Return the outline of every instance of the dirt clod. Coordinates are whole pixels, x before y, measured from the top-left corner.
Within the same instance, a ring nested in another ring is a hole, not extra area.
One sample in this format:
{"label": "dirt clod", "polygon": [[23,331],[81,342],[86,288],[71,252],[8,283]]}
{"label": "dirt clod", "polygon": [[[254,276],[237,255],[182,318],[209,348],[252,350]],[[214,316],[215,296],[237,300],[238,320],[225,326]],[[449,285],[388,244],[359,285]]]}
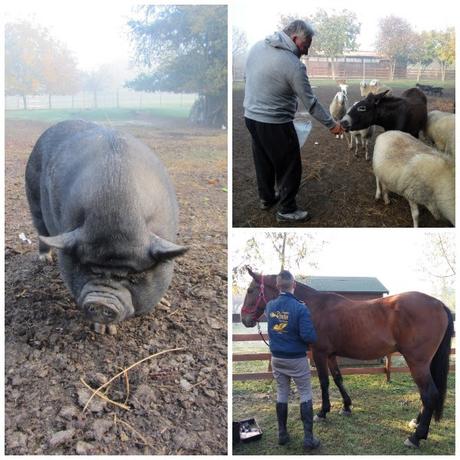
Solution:
{"label": "dirt clod", "polygon": [[69,430],[65,430],[57,432],[52,435],[49,440],[49,447],[51,448],[55,448],[63,444],[66,444],[70,442],[73,438],[75,434],[75,429],[67,429]]}

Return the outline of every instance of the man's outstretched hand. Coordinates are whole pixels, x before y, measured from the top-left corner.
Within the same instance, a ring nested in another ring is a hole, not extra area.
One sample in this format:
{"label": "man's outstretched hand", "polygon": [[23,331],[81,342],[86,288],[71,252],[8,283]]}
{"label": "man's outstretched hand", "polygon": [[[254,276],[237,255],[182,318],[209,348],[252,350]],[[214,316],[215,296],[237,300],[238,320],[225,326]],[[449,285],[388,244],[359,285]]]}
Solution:
{"label": "man's outstretched hand", "polygon": [[336,122],[336,124],[334,127],[330,128],[330,132],[334,135],[339,135],[344,133],[345,132],[340,123]]}

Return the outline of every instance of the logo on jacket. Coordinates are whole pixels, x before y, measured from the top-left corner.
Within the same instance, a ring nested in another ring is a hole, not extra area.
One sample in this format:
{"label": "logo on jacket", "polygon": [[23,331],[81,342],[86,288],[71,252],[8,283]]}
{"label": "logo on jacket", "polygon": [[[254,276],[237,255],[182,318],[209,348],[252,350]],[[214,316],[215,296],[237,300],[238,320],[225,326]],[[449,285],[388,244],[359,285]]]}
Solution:
{"label": "logo on jacket", "polygon": [[284,312],[276,311],[275,312],[271,312],[270,315],[271,318],[276,318],[281,321],[288,321],[289,317],[289,313],[288,312]]}
{"label": "logo on jacket", "polygon": [[273,326],[273,330],[277,332],[284,332],[284,329],[287,327],[288,323],[280,323]]}

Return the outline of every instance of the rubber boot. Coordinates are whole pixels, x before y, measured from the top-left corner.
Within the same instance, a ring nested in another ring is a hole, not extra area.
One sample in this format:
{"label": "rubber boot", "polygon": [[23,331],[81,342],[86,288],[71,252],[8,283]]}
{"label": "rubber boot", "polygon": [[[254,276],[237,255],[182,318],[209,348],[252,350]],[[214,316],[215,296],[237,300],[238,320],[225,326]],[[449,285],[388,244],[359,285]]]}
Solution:
{"label": "rubber boot", "polygon": [[278,445],[285,445],[290,439],[287,429],[288,403],[283,403],[277,402],[276,406],[276,410],[278,422]]}
{"label": "rubber boot", "polygon": [[304,449],[308,450],[317,449],[320,445],[320,441],[313,436],[313,409],[312,402],[311,400],[307,402],[302,402],[300,406],[301,419],[303,423],[304,429],[304,439],[303,443]]}

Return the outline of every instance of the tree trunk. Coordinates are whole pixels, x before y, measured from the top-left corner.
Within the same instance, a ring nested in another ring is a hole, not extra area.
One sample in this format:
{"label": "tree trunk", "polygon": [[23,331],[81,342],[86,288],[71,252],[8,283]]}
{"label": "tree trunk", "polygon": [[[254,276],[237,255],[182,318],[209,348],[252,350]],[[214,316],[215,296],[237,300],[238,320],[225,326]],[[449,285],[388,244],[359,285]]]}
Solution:
{"label": "tree trunk", "polygon": [[49,109],[52,109],[52,96],[53,95],[49,94]]}
{"label": "tree trunk", "polygon": [[335,80],[335,70],[334,61],[334,57],[331,57],[331,69],[332,79]]}
{"label": "tree trunk", "polygon": [[116,94],[116,106],[118,110],[120,108],[119,97],[119,90],[117,87]]}
{"label": "tree trunk", "polygon": [[441,79],[444,83],[445,79],[447,65],[446,63],[441,62]]}
{"label": "tree trunk", "polygon": [[283,237],[282,247],[281,254],[281,271],[285,269],[285,254],[286,244],[287,234],[288,233],[284,232]]}
{"label": "tree trunk", "polygon": [[422,66],[421,62],[419,62],[418,65],[417,81],[418,83],[420,80],[421,76]]}
{"label": "tree trunk", "polygon": [[218,95],[200,95],[193,105],[189,115],[189,121],[194,124],[202,125],[212,127],[219,127],[227,125],[227,103],[226,92],[223,92]]}
{"label": "tree trunk", "polygon": [[23,101],[23,106],[24,110],[27,110],[28,109],[27,104],[27,95],[22,95]]}

